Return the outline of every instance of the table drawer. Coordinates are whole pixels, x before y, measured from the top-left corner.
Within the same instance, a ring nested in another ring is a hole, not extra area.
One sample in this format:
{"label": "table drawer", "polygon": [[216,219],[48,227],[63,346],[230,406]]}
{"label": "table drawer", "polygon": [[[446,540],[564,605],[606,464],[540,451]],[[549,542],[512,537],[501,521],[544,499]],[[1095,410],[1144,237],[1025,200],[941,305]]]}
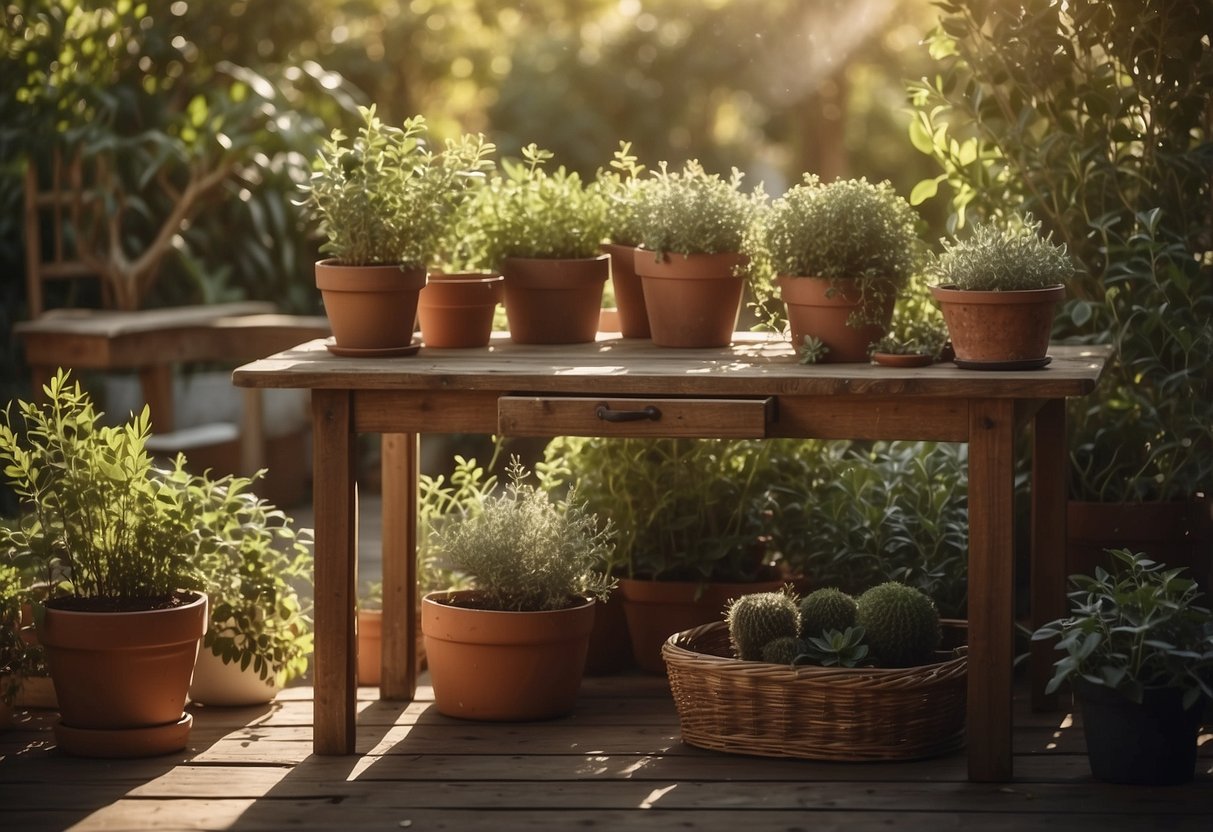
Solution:
{"label": "table drawer", "polygon": [[746,399],[553,397],[503,396],[498,398],[498,432],[507,436],[559,436],[746,438],[762,438],[767,436],[767,427],[774,419],[775,399],[771,397]]}

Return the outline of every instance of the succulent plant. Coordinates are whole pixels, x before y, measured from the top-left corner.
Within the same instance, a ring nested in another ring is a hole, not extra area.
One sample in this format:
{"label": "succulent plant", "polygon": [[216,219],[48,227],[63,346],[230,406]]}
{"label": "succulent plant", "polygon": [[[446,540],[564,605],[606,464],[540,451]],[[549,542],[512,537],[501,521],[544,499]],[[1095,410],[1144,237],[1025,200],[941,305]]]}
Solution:
{"label": "succulent plant", "polygon": [[890,581],[870,588],[857,598],[856,623],[866,631],[866,640],[877,664],[888,667],[907,667],[929,662],[941,639],[939,616],[934,602],[920,590],[895,581]]}
{"label": "succulent plant", "polygon": [[829,353],[829,349],[820,338],[815,336],[806,334],[803,339],[803,343],[799,350],[799,363],[807,365],[814,364],[820,361]]}
{"label": "succulent plant", "polygon": [[761,658],[762,662],[785,665],[791,665],[798,657],[806,652],[806,643],[802,639],[792,636],[781,636],[767,643],[762,649]]}
{"label": "succulent plant", "polygon": [[845,630],[855,625],[856,619],[856,601],[852,596],[835,587],[825,587],[814,591],[799,602],[799,614],[802,634],[806,636],[816,636],[828,630]]}
{"label": "succulent plant", "polygon": [[740,659],[752,661],[761,660],[764,646],[775,639],[786,636],[797,637],[799,633],[799,615],[796,602],[792,596],[784,592],[767,592],[744,595],[730,602],[726,615],[730,636]]}
{"label": "succulent plant", "polygon": [[794,659],[793,664],[797,665],[814,664],[824,666],[847,667],[856,667],[868,657],[870,647],[864,643],[865,632],[862,627],[849,627],[844,630],[830,629],[817,636],[804,639],[805,649],[802,654]]}

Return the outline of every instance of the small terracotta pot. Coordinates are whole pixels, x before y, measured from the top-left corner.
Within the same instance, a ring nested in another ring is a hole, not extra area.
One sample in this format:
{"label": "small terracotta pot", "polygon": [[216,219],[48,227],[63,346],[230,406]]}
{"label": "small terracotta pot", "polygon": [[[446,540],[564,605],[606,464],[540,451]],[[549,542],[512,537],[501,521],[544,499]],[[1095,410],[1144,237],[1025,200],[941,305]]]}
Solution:
{"label": "small terracotta pot", "polygon": [[665,665],[661,655],[661,646],[672,634],[723,619],[727,603],[732,599],[750,593],[777,591],[789,581],[781,580],[741,583],[714,583],[620,579],[620,590],[636,663],[643,670],[654,673],[665,673]]}
{"label": "small terracotta pot", "polygon": [[490,341],[495,310],[502,297],[503,276],[497,274],[475,273],[431,273],[425,287],[421,289],[418,302],[418,317],[423,341],[426,347],[441,348],[473,348],[486,346]]}
{"label": "small terracotta pot", "polygon": [[382,609],[358,609],[357,614],[357,645],[356,674],[357,684],[364,686],[377,686],[381,684],[382,661]]}
{"label": "small terracotta pot", "polygon": [[874,352],[871,357],[874,362],[883,366],[898,368],[915,368],[928,366],[934,363],[934,356],[923,353],[890,353]]}
{"label": "small terracotta pot", "polygon": [[403,270],[398,265],[342,266],[329,259],[315,263],[316,284],[321,294],[337,348],[344,350],[386,351],[407,348],[412,342],[416,324],[418,293],[426,284],[426,275],[423,269]]}
{"label": "small terracotta pot", "polygon": [[433,592],[422,600],[422,626],[437,709],[447,716],[492,721],[521,721],[552,718],[565,715],[573,709],[583,673],[596,605],[590,598],[568,609],[537,612],[509,612],[485,610],[458,604],[474,604],[478,596],[474,591]]}
{"label": "small terracotta pot", "polygon": [[504,277],[504,301],[511,339],[518,344],[559,344],[592,342],[596,338],[604,285],[609,273],[609,256],[604,254],[597,257],[577,259],[548,259],[508,258],[502,262],[501,270]]}
{"label": "small terracotta pot", "polygon": [[54,601],[48,603],[38,631],[58,699],[61,721],[56,727],[56,741],[65,752],[87,756],[124,757],[157,755],[183,749],[187,741],[190,721],[184,707],[199,643],[208,626],[206,595],[193,593],[186,604],[176,608],[133,612],[85,612],[57,608]]}
{"label": "small terracotta pot", "polygon": [[735,270],[748,261],[743,255],[734,253],[685,255],[669,254],[665,260],[659,260],[654,252],[637,247],[634,262],[636,272],[641,278],[653,344],[664,347],[691,348],[729,346],[737,323],[744,286],[744,278],[735,274]]}
{"label": "small terracotta pot", "polygon": [[610,255],[611,278],[617,305],[619,322],[619,331],[624,338],[650,338],[650,327],[641,278],[637,275],[634,265],[636,248],[632,246],[613,244],[603,244],[602,249]]}
{"label": "small terracotta pot", "polygon": [[932,296],[938,301],[955,351],[956,359],[972,362],[1018,362],[1041,360],[1047,355],[1055,307],[1065,296],[1065,287],[1059,285],[1045,289],[1012,291],[967,291],[945,286],[931,286]]}
{"label": "small terracotta pot", "polygon": [[829,350],[821,360],[824,363],[841,363],[868,362],[870,345],[884,336],[892,315],[895,297],[891,290],[878,311],[879,322],[852,327],[849,323],[850,316],[860,309],[858,285],[855,280],[832,280],[827,278],[784,275],[776,278],[786,305],[794,350],[799,350],[807,334],[820,339]]}

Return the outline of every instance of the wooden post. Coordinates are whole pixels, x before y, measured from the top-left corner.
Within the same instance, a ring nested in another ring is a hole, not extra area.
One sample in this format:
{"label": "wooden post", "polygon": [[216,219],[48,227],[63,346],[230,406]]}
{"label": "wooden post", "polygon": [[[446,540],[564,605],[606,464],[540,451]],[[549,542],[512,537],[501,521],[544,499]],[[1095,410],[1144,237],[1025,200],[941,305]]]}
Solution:
{"label": "wooden post", "polygon": [[[1045,402],[1033,420],[1032,490],[1031,505],[1031,624],[1034,629],[1049,621],[1062,617],[1066,610],[1066,560],[1067,469],[1065,400],[1057,399]],[[1034,710],[1051,710],[1057,707],[1057,695],[1045,695],[1044,689],[1052,673],[1052,666],[1058,656],[1054,648],[1055,640],[1030,642],[1031,703]]]}
{"label": "wooden post", "polygon": [[412,701],[416,688],[416,659],[415,616],[418,607],[416,561],[417,496],[419,443],[417,433],[384,434],[382,440],[382,521],[383,617],[381,699],[397,701]]}

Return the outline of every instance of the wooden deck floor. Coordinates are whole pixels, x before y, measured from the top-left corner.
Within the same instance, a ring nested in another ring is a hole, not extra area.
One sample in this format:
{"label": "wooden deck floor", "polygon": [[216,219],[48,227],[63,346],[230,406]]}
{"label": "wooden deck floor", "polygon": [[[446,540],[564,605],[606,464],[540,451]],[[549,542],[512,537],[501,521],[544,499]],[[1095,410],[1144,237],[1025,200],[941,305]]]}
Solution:
{"label": "wooden deck floor", "polygon": [[15,730],[0,735],[0,830],[350,830],[575,830],[579,829],[782,830],[962,829],[968,830],[1213,830],[1213,736],[1204,735],[1198,779],[1191,785],[1165,788],[1117,788],[1090,779],[1079,730],[1064,713],[1033,715],[1018,707],[1015,733],[1016,781],[1008,784],[968,784],[964,752],[920,763],[838,764],[732,756],[697,749],[680,743],[676,712],[661,678],[632,676],[587,679],[575,715],[559,721],[524,724],[481,724],[447,719],[433,712],[426,686],[412,704],[377,701],[373,689],[361,690],[357,757],[317,757],[311,754],[311,688],[290,688],[268,708],[196,710],[189,751],[164,758],[130,761],[72,759],[54,750],[50,714],[29,711]]}

